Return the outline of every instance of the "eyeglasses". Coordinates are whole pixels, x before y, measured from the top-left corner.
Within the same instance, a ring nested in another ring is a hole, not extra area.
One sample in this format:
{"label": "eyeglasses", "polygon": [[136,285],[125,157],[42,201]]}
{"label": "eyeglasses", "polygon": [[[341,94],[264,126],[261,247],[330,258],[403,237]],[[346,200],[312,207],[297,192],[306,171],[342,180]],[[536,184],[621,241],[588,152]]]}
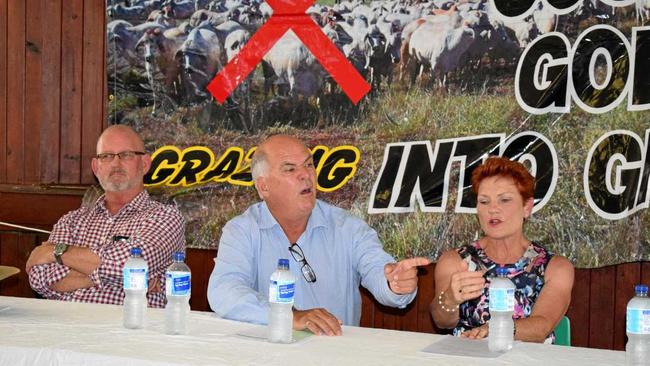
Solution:
{"label": "eyeglasses", "polygon": [[301,271],[303,276],[307,282],[312,283],[316,282],[316,276],[312,268],[307,261],[301,248],[297,243],[293,243],[289,248],[291,254],[295,261],[301,264]]}
{"label": "eyeglasses", "polygon": [[113,161],[116,156],[121,160],[126,161],[130,161],[134,159],[136,155],[145,155],[145,152],[137,151],[124,151],[117,153],[100,153],[95,156],[100,162],[104,163],[108,163]]}

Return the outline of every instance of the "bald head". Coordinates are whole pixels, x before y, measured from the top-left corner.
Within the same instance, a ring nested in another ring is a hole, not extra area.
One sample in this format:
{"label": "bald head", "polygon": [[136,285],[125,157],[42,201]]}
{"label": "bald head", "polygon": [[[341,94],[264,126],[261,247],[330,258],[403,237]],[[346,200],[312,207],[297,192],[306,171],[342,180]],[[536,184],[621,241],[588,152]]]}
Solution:
{"label": "bald head", "polygon": [[118,141],[132,147],[129,150],[138,151],[144,151],[144,143],[140,136],[130,127],[125,125],[112,125],[103,131],[98,140],[96,149],[98,154],[101,153],[113,150],[114,141]]}
{"label": "bald head", "polygon": [[269,155],[275,152],[279,152],[285,148],[301,148],[309,153],[309,150],[301,140],[293,136],[282,134],[278,134],[269,137],[259,144],[251,161],[251,172],[254,182],[259,177],[264,175],[268,172]]}

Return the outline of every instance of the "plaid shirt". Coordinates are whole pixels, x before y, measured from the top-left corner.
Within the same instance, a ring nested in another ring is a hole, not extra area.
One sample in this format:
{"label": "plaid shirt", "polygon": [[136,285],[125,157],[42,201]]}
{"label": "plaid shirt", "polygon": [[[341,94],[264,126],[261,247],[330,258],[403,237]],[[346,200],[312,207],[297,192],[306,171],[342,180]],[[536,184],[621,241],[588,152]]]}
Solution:
{"label": "plaid shirt", "polygon": [[[165,269],[171,264],[171,256],[174,251],[184,251],[184,218],[175,206],[162,204],[152,200],[147,192],[143,191],[113,216],[106,209],[104,196],[99,197],[93,206],[80,208],[65,215],[58,221],[50,235],[49,240],[52,244],[60,243],[89,248],[100,257],[101,264],[89,276],[96,286],[63,293],[53,291],[50,286],[64,278],[70,271],[69,267],[56,263],[34,266],[28,274],[31,287],[46,298],[70,301],[116,304],[121,305],[124,297],[122,269],[129,256],[132,247],[140,247],[149,267],[149,279],[157,278],[163,290]],[[165,301],[164,290],[155,293],[149,292],[147,295],[149,307],[164,307]],[[118,235],[131,237],[130,245],[126,246],[112,239]]]}

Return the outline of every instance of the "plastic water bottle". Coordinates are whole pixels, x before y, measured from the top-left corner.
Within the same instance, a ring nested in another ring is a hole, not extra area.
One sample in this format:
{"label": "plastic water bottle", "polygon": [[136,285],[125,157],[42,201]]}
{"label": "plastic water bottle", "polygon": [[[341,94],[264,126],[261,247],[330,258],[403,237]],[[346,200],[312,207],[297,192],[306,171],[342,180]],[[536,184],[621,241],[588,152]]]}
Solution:
{"label": "plastic water bottle", "polygon": [[628,339],[626,346],[626,364],[629,366],[646,365],[650,365],[650,299],[648,296],[648,286],[644,285],[635,285],[635,296],[627,303],[626,322],[626,332]]}
{"label": "plastic water bottle", "polygon": [[170,334],[185,334],[187,329],[187,318],[190,310],[189,301],[191,293],[191,273],[189,267],[184,263],[185,255],[181,252],[174,252],[172,256],[173,261],[166,271],[166,293],[167,303],[165,309],[165,333]]}
{"label": "plastic water bottle", "polygon": [[292,309],[294,301],[295,277],[289,270],[289,259],[279,259],[277,270],[270,276],[269,298],[270,306],[268,320],[268,331],[267,338],[269,342],[280,343],[292,343],[293,312]]}
{"label": "plastic water bottle", "polygon": [[126,262],[123,268],[123,286],[125,294],[123,308],[123,321],[124,327],[134,329],[140,328],[144,327],[144,323],[147,304],[147,300],[146,295],[148,287],[148,266],[146,262],[142,257],[142,252],[140,248],[131,248],[131,256]]}
{"label": "plastic water bottle", "polygon": [[499,266],[496,271],[497,277],[492,278],[489,290],[489,309],[490,315],[488,341],[489,350],[495,352],[504,352],[509,350],[513,347],[514,325],[513,317],[514,307],[514,298],[515,286],[510,279],[506,277],[507,273],[507,269]]}

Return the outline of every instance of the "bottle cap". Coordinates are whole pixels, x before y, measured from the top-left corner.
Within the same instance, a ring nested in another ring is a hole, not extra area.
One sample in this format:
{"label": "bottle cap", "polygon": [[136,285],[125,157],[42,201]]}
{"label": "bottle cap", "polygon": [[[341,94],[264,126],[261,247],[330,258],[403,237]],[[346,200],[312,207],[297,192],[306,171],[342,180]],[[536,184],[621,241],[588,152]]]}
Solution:
{"label": "bottle cap", "polygon": [[647,285],[639,284],[635,286],[635,293],[638,295],[647,295],[648,293],[648,287]]}
{"label": "bottle cap", "polygon": [[141,256],[142,252],[141,248],[137,247],[135,247],[130,250],[131,256]]}
{"label": "bottle cap", "polygon": [[185,254],[182,252],[174,252],[172,255],[172,257],[173,261],[178,262],[183,262],[185,258]]}
{"label": "bottle cap", "polygon": [[289,260],[287,259],[282,258],[278,260],[278,269],[284,269],[288,270],[289,268]]}
{"label": "bottle cap", "polygon": [[496,273],[498,277],[506,277],[506,276],[508,272],[507,268],[499,266],[496,270]]}

